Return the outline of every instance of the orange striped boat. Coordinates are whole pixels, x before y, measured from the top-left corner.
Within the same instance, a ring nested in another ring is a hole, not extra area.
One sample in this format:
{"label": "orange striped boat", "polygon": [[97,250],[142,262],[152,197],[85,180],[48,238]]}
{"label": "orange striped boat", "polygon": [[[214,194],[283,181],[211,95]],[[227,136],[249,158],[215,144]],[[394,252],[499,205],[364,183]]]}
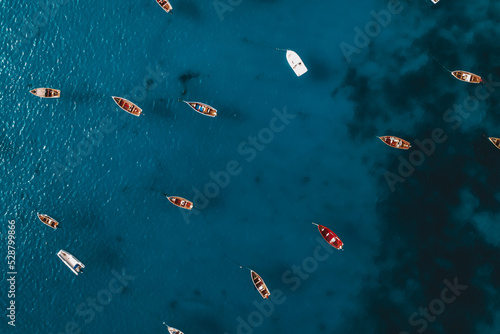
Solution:
{"label": "orange striped boat", "polygon": [[381,139],[385,144],[395,148],[408,150],[411,146],[409,142],[400,138],[393,136],[382,136],[377,138]]}
{"label": "orange striped boat", "polygon": [[184,209],[191,210],[193,207],[194,206],[192,202],[188,200],[181,197],[175,196],[169,196],[165,195],[171,203],[179,207]]}
{"label": "orange striped boat", "polygon": [[143,110],[133,103],[123,98],[113,96],[112,98],[119,107],[125,111],[135,116],[140,116],[142,111]]}
{"label": "orange striped boat", "polygon": [[459,80],[470,83],[474,83],[478,84],[482,82],[482,78],[479,76],[475,74],[469,72],[463,71],[452,71],[451,74],[456,78]]}
{"label": "orange striped boat", "polygon": [[255,287],[262,297],[266,299],[270,296],[270,294],[269,290],[266,285],[262,279],[255,271],[251,270],[251,277]]}
{"label": "orange striped boat", "polygon": [[171,12],[173,8],[168,0],[156,0],[157,3],[168,13],[170,13]]}

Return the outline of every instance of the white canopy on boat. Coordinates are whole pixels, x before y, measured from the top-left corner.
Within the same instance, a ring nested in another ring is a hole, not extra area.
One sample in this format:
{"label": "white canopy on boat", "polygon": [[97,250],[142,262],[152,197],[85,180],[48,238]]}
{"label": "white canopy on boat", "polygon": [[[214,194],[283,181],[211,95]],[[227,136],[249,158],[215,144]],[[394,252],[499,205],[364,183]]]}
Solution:
{"label": "white canopy on boat", "polygon": [[291,50],[287,50],[286,57],[288,62],[290,66],[294,71],[297,76],[300,76],[307,72],[307,69],[298,54]]}

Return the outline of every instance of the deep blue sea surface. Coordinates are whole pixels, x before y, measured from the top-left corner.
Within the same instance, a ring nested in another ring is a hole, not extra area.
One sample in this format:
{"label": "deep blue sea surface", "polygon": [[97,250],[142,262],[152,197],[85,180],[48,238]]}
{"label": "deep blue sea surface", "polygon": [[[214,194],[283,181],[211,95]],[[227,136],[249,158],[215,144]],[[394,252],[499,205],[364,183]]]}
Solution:
{"label": "deep blue sea surface", "polygon": [[[343,1],[225,0],[216,1],[172,0],[173,15],[165,13],[154,0],[120,1],[42,0],[38,2],[5,0],[0,3],[0,97],[2,133],[0,138],[2,219],[1,226],[1,333],[168,333],[163,321],[187,334],[364,333],[500,333],[500,301],[500,153],[486,137],[500,137],[500,1],[442,0],[434,6],[431,1],[403,0],[397,3],[380,0]],[[8,237],[9,226],[15,225],[15,296],[9,296]],[[285,53],[272,48],[292,49],[299,54],[310,71],[298,78],[286,62]],[[85,272],[76,277],[55,255],[62,248],[85,263]],[[327,245],[312,222],[330,227],[345,243],[345,252]],[[177,99],[205,102],[218,109],[217,118],[202,117]],[[141,106],[145,115],[138,118],[121,111],[110,96],[122,96]],[[249,271],[236,263],[259,272],[272,293],[267,302],[254,290]],[[457,81],[445,69],[469,71],[481,75],[486,82],[478,86]],[[375,136],[394,135],[412,142],[410,151],[389,148]],[[183,196],[195,202],[195,211],[183,211],[169,203],[163,194]],[[28,92],[37,86],[61,89],[60,99],[39,99]],[[38,221],[36,213],[45,213],[58,220],[63,228],[54,231]],[[8,324],[8,306],[15,301],[15,327]]]}

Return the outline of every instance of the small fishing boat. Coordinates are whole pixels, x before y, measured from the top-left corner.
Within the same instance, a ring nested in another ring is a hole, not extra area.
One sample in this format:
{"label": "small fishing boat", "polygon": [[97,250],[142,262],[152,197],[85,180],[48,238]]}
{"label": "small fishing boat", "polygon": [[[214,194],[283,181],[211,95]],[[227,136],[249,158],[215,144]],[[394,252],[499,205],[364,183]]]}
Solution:
{"label": "small fishing boat", "polygon": [[168,327],[169,334],[185,334],[179,330],[169,326],[164,322],[163,324]]}
{"label": "small fishing boat", "polygon": [[43,98],[59,98],[60,96],[60,90],[49,88],[37,88],[30,91],[33,95]]}
{"label": "small fishing boat", "polygon": [[85,268],[85,265],[69,253],[63,250],[60,250],[57,254],[58,257],[77,275],[83,272],[83,268]]}
{"label": "small fishing boat", "polygon": [[411,146],[409,142],[400,138],[393,136],[380,136],[382,137],[377,137],[380,139],[389,146],[400,149],[404,149],[406,150],[410,148]]}
{"label": "small fishing boat", "polygon": [[490,143],[492,143],[498,148],[500,149],[500,138],[490,137],[487,138],[492,142]]}
{"label": "small fishing boat", "polygon": [[435,4],[439,2],[439,0],[438,0],[430,0]]}
{"label": "small fishing boat", "polygon": [[199,113],[208,116],[213,117],[217,116],[217,110],[214,108],[206,104],[198,102],[190,102],[182,100],[181,101],[186,103],[187,104],[193,109]]}
{"label": "small fishing boat", "polygon": [[343,250],[343,243],[335,233],[329,229],[324,226],[314,223],[311,224],[318,226],[318,228],[321,234],[326,241],[335,248],[341,250]]}
{"label": "small fishing boat", "polygon": [[156,0],[157,3],[168,13],[170,13],[172,10],[173,9],[169,1],[167,0]]}
{"label": "small fishing boat", "polygon": [[266,285],[262,279],[257,273],[252,270],[250,270],[253,283],[258,292],[260,293],[263,298],[267,299],[270,295],[270,293]]}
{"label": "small fishing boat", "polygon": [[171,203],[181,208],[182,208],[190,210],[193,208],[193,203],[190,201],[181,197],[175,196],[169,196],[165,195]]}
{"label": "small fishing boat", "polygon": [[56,220],[52,218],[47,215],[43,214],[37,214],[37,215],[41,222],[50,227],[54,229],[57,229],[59,224]]}
{"label": "small fishing boat", "polygon": [[469,72],[463,71],[452,71],[451,74],[458,79],[462,81],[470,83],[474,83],[478,84],[482,82],[482,78],[479,76],[475,74]]}
{"label": "small fishing boat", "polygon": [[140,116],[142,111],[143,110],[133,103],[123,98],[113,96],[112,98],[119,107],[125,111],[135,116]]}
{"label": "small fishing boat", "polygon": [[286,54],[286,58],[290,66],[293,70],[297,76],[300,76],[307,72],[307,69],[298,54],[291,50],[287,50]]}

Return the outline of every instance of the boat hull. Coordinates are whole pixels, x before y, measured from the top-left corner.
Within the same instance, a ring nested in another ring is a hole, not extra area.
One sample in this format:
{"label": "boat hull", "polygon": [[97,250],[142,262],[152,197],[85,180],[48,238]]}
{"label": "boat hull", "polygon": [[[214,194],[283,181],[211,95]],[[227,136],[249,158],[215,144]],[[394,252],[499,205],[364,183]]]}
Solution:
{"label": "boat hull", "polygon": [[301,59],[298,54],[291,50],[287,50],[286,57],[287,60],[290,66],[293,70],[297,76],[301,76],[309,70],[307,68]]}
{"label": "boat hull", "polygon": [[500,149],[500,138],[490,137],[488,137],[488,138],[493,145],[499,149]]}
{"label": "boat hull", "polygon": [[171,203],[179,207],[184,209],[191,210],[194,206],[192,202],[188,200],[178,196],[166,196]]}
{"label": "boat hull", "polygon": [[456,78],[461,81],[465,82],[478,84],[482,82],[482,78],[479,76],[475,74],[469,72],[463,71],[453,71],[451,74]]}
{"label": "boat hull", "polygon": [[270,296],[270,294],[269,290],[266,285],[262,279],[257,273],[252,270],[251,271],[251,277],[254,285],[257,290],[265,300],[266,299]]}
{"label": "boat hull", "polygon": [[201,114],[206,116],[213,117],[217,116],[217,110],[209,105],[204,103],[196,102],[182,101],[189,105],[192,109]]}
{"label": "boat hull", "polygon": [[57,254],[57,255],[63,262],[67,267],[71,269],[72,272],[76,275],[77,275],[82,271],[78,271],[77,268],[78,266],[81,269],[85,268],[85,265],[75,257],[66,251],[62,250],[60,250]]}
{"label": "boat hull", "polygon": [[407,150],[411,147],[411,144],[407,141],[398,137],[392,136],[382,136],[378,138],[389,146],[395,148]]}
{"label": "boat hull", "polygon": [[318,226],[318,229],[323,238],[332,246],[337,249],[342,250],[344,244],[334,232],[326,227],[321,225],[316,224],[314,224]]}
{"label": "boat hull", "polygon": [[56,220],[44,214],[37,214],[38,217],[41,222],[50,227],[54,229],[57,229],[59,224]]}
{"label": "boat hull", "polygon": [[49,88],[37,88],[32,90],[29,92],[36,96],[42,98],[59,98],[60,96],[60,90]]}
{"label": "boat hull", "polygon": [[160,6],[161,7],[168,13],[170,13],[171,12],[173,8],[169,1],[165,0],[156,0],[156,1]]}
{"label": "boat hull", "polygon": [[133,103],[123,98],[112,96],[114,97],[112,97],[115,103],[123,110],[137,117],[141,115],[142,111],[143,110]]}

